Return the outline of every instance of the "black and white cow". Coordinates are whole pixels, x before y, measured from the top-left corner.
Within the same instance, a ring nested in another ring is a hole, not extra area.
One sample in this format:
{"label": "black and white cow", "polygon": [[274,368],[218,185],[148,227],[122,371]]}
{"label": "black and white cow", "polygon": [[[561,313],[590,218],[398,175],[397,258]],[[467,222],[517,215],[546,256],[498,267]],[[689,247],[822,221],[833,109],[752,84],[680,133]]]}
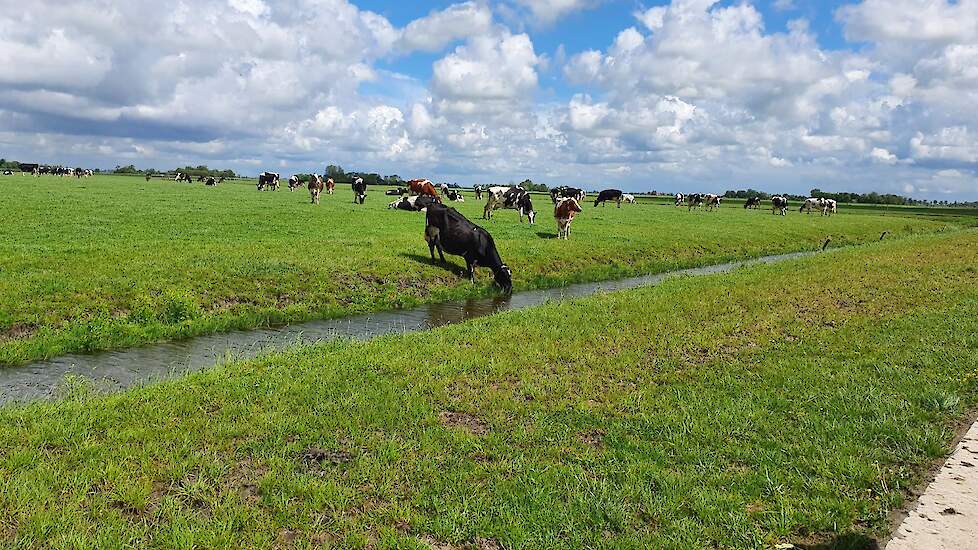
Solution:
{"label": "black and white cow", "polygon": [[425,234],[432,260],[435,260],[434,252],[437,247],[442,262],[446,262],[444,252],[463,257],[466,263],[467,273],[471,281],[475,282],[475,267],[480,266],[489,268],[493,271],[495,282],[507,293],[512,291],[512,275],[510,270],[502,261],[491,235],[484,229],[474,224],[454,209],[440,204],[435,203],[427,208]]}
{"label": "black and white cow", "polygon": [[744,209],[758,209],[761,203],[760,197],[755,196],[753,197],[748,197],[744,204]]}
{"label": "black and white cow", "polygon": [[288,180],[288,185],[290,192],[293,192],[294,190],[302,187],[302,182],[298,176],[299,175],[292,175]]}
{"label": "black and white cow", "polygon": [[434,197],[427,195],[417,195],[419,196],[402,197],[390,203],[388,208],[410,211],[424,211],[433,204],[439,203]]}
{"label": "black and white cow", "polygon": [[484,189],[481,185],[475,185],[473,188],[474,193],[476,201],[477,200],[481,200]]}
{"label": "black and white cow", "polygon": [[179,182],[183,182],[192,183],[192,179],[190,175],[186,173],[178,173],[175,179],[175,180]]}
{"label": "black and white cow", "polygon": [[603,206],[605,202],[611,201],[616,202],[618,208],[620,208],[623,197],[622,191],[615,189],[608,189],[600,192],[594,202],[596,208],[599,204]]}
{"label": "black and white cow", "polygon": [[258,176],[257,189],[260,191],[267,189],[274,191],[277,191],[279,187],[280,175],[277,173],[267,172],[263,172]]}
{"label": "black and white cow", "polygon": [[771,198],[772,206],[772,214],[776,214],[780,213],[780,215],[785,216],[787,211],[788,205],[788,201],[786,197],[780,196],[774,196]]}
{"label": "black and white cow", "polygon": [[686,200],[688,208],[690,212],[693,208],[697,208],[703,206],[705,199],[705,195],[698,193],[693,193],[686,196]]}
{"label": "black and white cow", "polygon": [[389,189],[385,191],[385,195],[390,196],[403,196],[406,192],[406,190],[402,188],[396,188],[394,189]]}
{"label": "black and white cow", "polygon": [[586,192],[582,189],[565,186],[559,186],[550,190],[550,195],[554,204],[556,204],[561,198],[574,198],[578,203],[583,202],[586,196]]}
{"label": "black and white cow", "polygon": [[837,201],[833,199],[823,199],[822,206],[822,215],[829,215],[837,213]]}
{"label": "black and white cow", "polygon": [[451,189],[445,189],[444,192],[445,197],[451,201],[458,202],[464,202],[464,197],[461,192]]}
{"label": "black and white cow", "polygon": [[821,211],[823,207],[823,199],[819,198],[809,198],[804,201],[800,208],[798,212],[805,212],[809,214],[813,211],[811,210]]}
{"label": "black and white cow", "polygon": [[354,193],[354,203],[364,204],[365,199],[366,195],[367,185],[361,177],[357,176],[353,181],[352,185],[352,189]]}
{"label": "black and white cow", "polygon": [[676,193],[675,198],[675,207],[678,207],[685,203],[685,198],[683,194],[681,193]]}
{"label": "black and white cow", "polygon": [[491,219],[492,211],[501,208],[518,210],[521,223],[525,214],[530,224],[534,224],[536,216],[529,193],[520,186],[508,187],[494,186],[487,189],[488,199],[487,203],[484,208],[483,219]]}
{"label": "black and white cow", "polygon": [[217,180],[213,177],[207,177],[205,181],[205,186],[216,186],[217,184]]}

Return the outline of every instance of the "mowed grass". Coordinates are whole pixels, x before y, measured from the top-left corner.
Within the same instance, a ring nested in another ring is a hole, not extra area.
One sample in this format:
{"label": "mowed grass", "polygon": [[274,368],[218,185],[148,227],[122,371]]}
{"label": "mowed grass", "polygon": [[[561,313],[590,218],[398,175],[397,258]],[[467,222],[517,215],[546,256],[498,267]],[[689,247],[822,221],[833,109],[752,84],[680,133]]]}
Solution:
{"label": "mowed grass", "polygon": [[386,337],[363,343],[334,343],[229,365],[124,393],[0,410],[0,538],[13,548],[362,546],[411,548],[510,547],[754,548],[788,542],[862,547],[887,530],[886,517],[931,461],[945,453],[956,421],[978,401],[978,233],[968,231],[887,242],[708,277],[667,280],[663,285],[503,314],[415,335]]}
{"label": "mowed grass", "polygon": [[[102,350],[191,335],[402,307],[495,292],[489,273],[483,270],[476,286],[461,278],[463,261],[454,257],[452,269],[429,263],[422,214],[386,209],[391,198],[371,188],[366,206],[355,206],[347,185],[313,207],[305,190],[258,193],[252,185],[229,184],[216,187],[107,176],[82,179],[7,177],[0,184],[7,186],[0,222],[0,365],[77,351]],[[550,199],[538,196],[539,224],[520,224],[514,211],[498,211],[492,221],[481,222],[494,236],[504,261],[512,267],[516,290],[612,278],[816,247],[829,235],[836,246],[877,240],[884,230],[894,237],[955,227],[958,222],[842,211],[832,218],[794,213],[785,218],[732,206],[711,214],[648,204],[586,209],[574,223],[572,241],[557,242]],[[472,220],[481,217],[482,205],[468,192],[468,202],[454,205]]]}

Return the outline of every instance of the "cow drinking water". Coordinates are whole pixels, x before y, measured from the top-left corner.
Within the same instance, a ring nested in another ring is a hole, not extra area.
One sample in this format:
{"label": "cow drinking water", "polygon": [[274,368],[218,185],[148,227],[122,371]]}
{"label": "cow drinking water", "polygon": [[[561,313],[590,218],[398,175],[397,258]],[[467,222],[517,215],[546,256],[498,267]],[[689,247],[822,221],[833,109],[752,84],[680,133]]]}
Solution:
{"label": "cow drinking water", "polygon": [[444,252],[463,257],[466,263],[467,273],[471,281],[475,282],[475,267],[480,266],[489,268],[493,271],[495,282],[507,293],[512,291],[512,275],[510,270],[502,261],[491,235],[484,229],[474,224],[454,209],[434,202],[428,207],[426,215],[425,240],[427,241],[432,260],[435,260],[434,252],[437,247],[442,262],[446,262]]}

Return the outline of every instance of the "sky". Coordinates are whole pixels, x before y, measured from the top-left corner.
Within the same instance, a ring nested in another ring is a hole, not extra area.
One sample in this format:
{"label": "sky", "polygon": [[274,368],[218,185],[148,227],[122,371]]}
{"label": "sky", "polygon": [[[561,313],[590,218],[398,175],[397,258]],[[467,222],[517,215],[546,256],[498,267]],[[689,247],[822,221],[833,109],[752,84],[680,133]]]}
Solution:
{"label": "sky", "polygon": [[880,192],[951,201],[978,200],[978,0],[723,0],[501,0],[497,1],[281,0],[0,0],[0,155],[6,159],[99,168],[131,164],[162,169],[201,164],[252,175],[267,169],[285,174],[321,171],[329,163],[360,171],[467,184],[523,181],[636,191],[707,192],[752,188],[781,193],[804,193],[815,187],[828,191]]}

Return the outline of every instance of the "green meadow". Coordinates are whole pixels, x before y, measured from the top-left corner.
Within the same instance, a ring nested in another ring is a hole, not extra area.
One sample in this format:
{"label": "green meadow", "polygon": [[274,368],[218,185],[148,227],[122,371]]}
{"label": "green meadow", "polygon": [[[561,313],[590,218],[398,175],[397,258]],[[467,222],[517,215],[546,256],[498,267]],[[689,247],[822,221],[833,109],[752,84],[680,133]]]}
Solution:
{"label": "green meadow", "polygon": [[[371,187],[365,206],[354,206],[350,189],[343,184],[319,206],[311,205],[306,191],[257,192],[252,184],[232,183],[217,187],[124,177],[71,178],[7,176],[0,183],[7,187],[0,221],[0,365],[82,351],[106,350],[200,334],[412,306],[422,303],[486,295],[495,291],[485,270],[474,286],[461,277],[463,262],[457,257],[450,268],[430,263],[423,235],[423,214],[386,209],[392,198]],[[947,231],[975,223],[975,217],[931,215],[924,211],[841,208],[831,219],[792,212],[786,217],[772,216],[769,210],[747,211],[732,203],[715,212],[690,212],[653,201],[594,209],[588,205],[575,222],[571,241],[558,243],[549,198],[537,196],[538,224],[519,223],[515,211],[499,211],[491,221],[481,222],[482,205],[467,192],[467,202],[454,206],[492,232],[504,261],[513,269],[516,291],[663,271],[777,253],[818,248],[830,236],[834,247],[877,241],[884,230],[888,239]]]}
{"label": "green meadow", "polygon": [[[265,548],[358,547],[383,548],[768,548],[785,542],[809,547],[867,548],[888,532],[888,515],[948,447],[957,424],[978,401],[978,233],[962,230],[904,237],[719,275],[668,280],[661,285],[516,311],[416,334],[320,345],[228,365],[106,397],[79,390],[64,401],[0,408],[0,539],[10,548]],[[239,284],[261,296],[263,286],[210,277],[268,248],[279,261],[321,258],[317,249],[349,245],[350,253],[331,260],[349,270],[371,256],[374,268],[416,273],[447,288],[462,284],[438,269],[397,255],[405,249],[421,256],[419,218],[375,208],[358,211],[332,197],[318,211],[287,195],[261,195],[228,187],[226,210],[244,213],[212,219],[217,200],[203,191],[156,189],[132,209],[156,212],[156,220],[100,207],[101,222],[74,233],[58,242],[62,263],[38,258],[61,272],[86,269],[138,281],[185,268],[191,283],[227,291]],[[835,220],[783,219],[726,210],[711,218],[649,207],[584,213],[574,238],[614,256],[621,243],[601,234],[614,227],[632,247],[642,246],[659,260],[611,268],[595,254],[566,266],[582,277],[667,266],[667,252],[682,255],[677,264],[816,244],[830,227],[835,238],[863,242],[882,228],[903,233],[941,229],[929,223],[840,215]],[[532,236],[550,228],[520,226],[503,215],[491,223],[509,258],[527,258],[565,246],[582,255],[587,247]],[[324,234],[316,246],[284,237],[285,228],[317,228]],[[101,257],[86,264],[67,251],[90,251],[101,240],[114,261]],[[530,262],[513,261],[523,287],[550,282],[532,277]],[[119,284],[98,295],[107,300],[129,287]],[[43,247],[58,239],[46,230],[36,237]],[[149,272],[122,270],[123,257]],[[166,218],[162,202],[184,213]],[[245,233],[265,244],[245,247]]]}

